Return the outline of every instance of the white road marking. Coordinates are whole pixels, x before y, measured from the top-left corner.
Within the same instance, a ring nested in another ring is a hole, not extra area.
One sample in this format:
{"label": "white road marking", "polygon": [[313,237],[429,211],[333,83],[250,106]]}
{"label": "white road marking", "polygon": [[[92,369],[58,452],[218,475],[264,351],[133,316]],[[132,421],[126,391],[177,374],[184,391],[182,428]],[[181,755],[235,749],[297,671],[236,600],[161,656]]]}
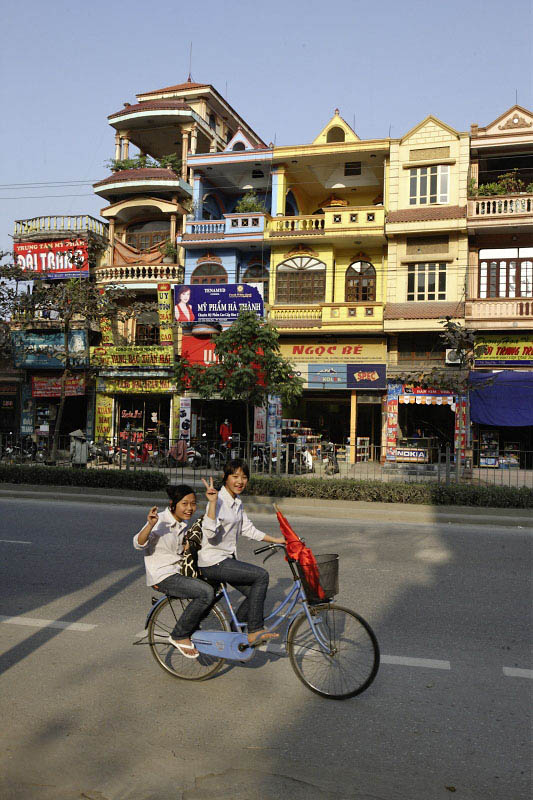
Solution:
{"label": "white road marking", "polygon": [[29,541],[17,540],[8,540],[0,539],[0,543],[8,543],[27,544],[31,544],[33,543]]}
{"label": "white road marking", "polygon": [[523,669],[517,668],[503,667],[503,672],[505,676],[512,677],[517,677],[533,679],[533,669]]}
{"label": "white road marking", "polygon": [[6,616],[0,615],[0,622],[7,624],[11,624],[34,627],[43,628],[47,627],[79,631],[88,631],[93,629],[97,626],[93,624],[77,623],[72,623],[67,621],[57,620],[41,619],[19,616]]}
{"label": "white road marking", "polygon": [[399,665],[436,669],[445,670],[450,670],[451,668],[450,661],[409,657],[386,655],[381,655],[381,663]]}

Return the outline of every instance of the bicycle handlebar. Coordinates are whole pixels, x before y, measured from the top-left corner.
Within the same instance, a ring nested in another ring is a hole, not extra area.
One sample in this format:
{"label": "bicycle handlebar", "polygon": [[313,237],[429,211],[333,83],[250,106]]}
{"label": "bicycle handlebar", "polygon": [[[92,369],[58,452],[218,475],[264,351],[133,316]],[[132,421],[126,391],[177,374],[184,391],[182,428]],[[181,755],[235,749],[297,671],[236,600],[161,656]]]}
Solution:
{"label": "bicycle handlebar", "polygon": [[276,548],[280,548],[285,549],[285,545],[271,543],[269,544],[261,547],[254,550],[254,554],[258,555],[259,554],[266,552],[270,550],[274,550]]}

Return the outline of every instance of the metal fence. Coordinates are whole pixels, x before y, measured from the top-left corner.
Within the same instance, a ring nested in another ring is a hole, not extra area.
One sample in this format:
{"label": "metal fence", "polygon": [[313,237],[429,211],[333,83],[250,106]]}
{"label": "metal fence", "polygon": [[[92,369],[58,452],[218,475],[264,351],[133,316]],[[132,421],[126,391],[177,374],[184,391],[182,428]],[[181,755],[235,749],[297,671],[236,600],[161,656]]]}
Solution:
{"label": "metal fence", "polygon": [[[219,440],[211,441],[204,437],[187,442],[178,440],[169,442],[167,438],[152,436],[140,441],[131,439],[88,441],[87,446],[87,469],[103,468],[129,471],[158,470],[166,474],[170,483],[183,482],[201,484],[201,477],[219,476],[226,462],[233,457],[247,460],[252,475],[295,477],[310,479],[345,478],[359,480],[418,482],[431,481],[448,485],[457,481],[488,485],[496,485],[533,488],[533,451],[506,452],[487,460],[477,446],[459,466],[450,447],[429,449],[426,464],[414,461],[388,461],[380,446],[368,446],[363,453],[357,452],[353,462],[349,445],[326,442],[310,447],[293,442],[279,442],[275,444],[259,444],[233,440],[224,444]],[[11,434],[0,434],[0,464],[52,464],[52,437],[15,436]],[[70,437],[61,435],[54,464],[60,466],[71,466]]]}

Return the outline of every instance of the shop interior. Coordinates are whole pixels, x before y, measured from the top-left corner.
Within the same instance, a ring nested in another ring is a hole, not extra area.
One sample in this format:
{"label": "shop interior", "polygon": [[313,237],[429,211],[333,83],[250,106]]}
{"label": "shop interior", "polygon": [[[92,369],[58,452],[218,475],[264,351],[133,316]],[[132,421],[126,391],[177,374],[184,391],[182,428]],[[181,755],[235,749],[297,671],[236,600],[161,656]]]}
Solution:
{"label": "shop interior", "polygon": [[410,444],[417,440],[424,440],[424,446],[432,450],[445,449],[448,444],[453,452],[455,429],[455,407],[448,404],[420,404],[414,403],[398,404],[398,446]]}
{"label": "shop interior", "polygon": [[170,415],[170,395],[133,395],[121,395],[116,398],[115,409],[115,429],[118,433],[120,439],[125,440],[129,437],[131,442],[141,442],[151,437],[163,436],[168,439]]}
{"label": "shop interior", "polygon": [[[60,400],[55,398],[35,398],[33,402],[35,415],[34,420],[35,433],[39,437],[48,439],[54,432]],[[78,429],[85,430],[87,422],[87,396],[69,397],[65,398],[65,404],[62,417],[60,431],[60,436],[67,436],[72,431]]]}
{"label": "shop interior", "polygon": [[533,469],[533,427],[491,426],[474,424],[473,432],[474,466],[496,469]]}

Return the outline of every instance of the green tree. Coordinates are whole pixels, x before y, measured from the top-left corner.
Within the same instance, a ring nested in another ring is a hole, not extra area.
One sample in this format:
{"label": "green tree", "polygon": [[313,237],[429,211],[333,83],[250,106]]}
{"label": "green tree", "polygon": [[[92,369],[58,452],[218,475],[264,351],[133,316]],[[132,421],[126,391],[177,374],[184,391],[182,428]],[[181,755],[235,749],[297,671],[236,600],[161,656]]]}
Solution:
{"label": "green tree", "polygon": [[264,406],[270,393],[280,395],[284,402],[290,403],[302,394],[303,380],[294,374],[294,366],[280,354],[278,331],[270,324],[250,311],[241,311],[237,320],[228,328],[215,336],[215,354],[217,361],[209,365],[192,364],[186,359],[181,359],[176,366],[176,379],[181,389],[191,389],[207,400],[217,396],[226,401],[239,401],[243,403],[246,413],[246,439],[250,443],[250,409],[255,406]]}
{"label": "green tree", "polygon": [[249,191],[238,201],[234,209],[235,213],[262,213],[266,212],[266,208],[263,202],[254,191]]}
{"label": "green tree", "polygon": [[[59,348],[51,346],[46,355],[61,362],[60,397],[52,443],[51,462],[57,461],[60,429],[66,402],[66,389],[67,379],[72,376],[74,367],[80,365],[80,356],[88,362],[88,354],[71,353],[71,333],[75,330],[85,330],[88,340],[90,331],[99,332],[102,320],[109,320],[111,324],[119,320],[125,320],[155,308],[156,304],[136,303],[132,294],[121,287],[110,285],[103,290],[91,280],[85,277],[50,281],[40,279],[34,281],[32,293],[17,293],[13,285],[29,276],[11,265],[0,266],[0,299],[0,314],[4,321],[9,320],[10,329],[27,330],[61,330],[62,344]],[[22,351],[19,355],[24,358],[24,345],[22,340]],[[71,261],[76,258],[74,254],[70,254]]]}

